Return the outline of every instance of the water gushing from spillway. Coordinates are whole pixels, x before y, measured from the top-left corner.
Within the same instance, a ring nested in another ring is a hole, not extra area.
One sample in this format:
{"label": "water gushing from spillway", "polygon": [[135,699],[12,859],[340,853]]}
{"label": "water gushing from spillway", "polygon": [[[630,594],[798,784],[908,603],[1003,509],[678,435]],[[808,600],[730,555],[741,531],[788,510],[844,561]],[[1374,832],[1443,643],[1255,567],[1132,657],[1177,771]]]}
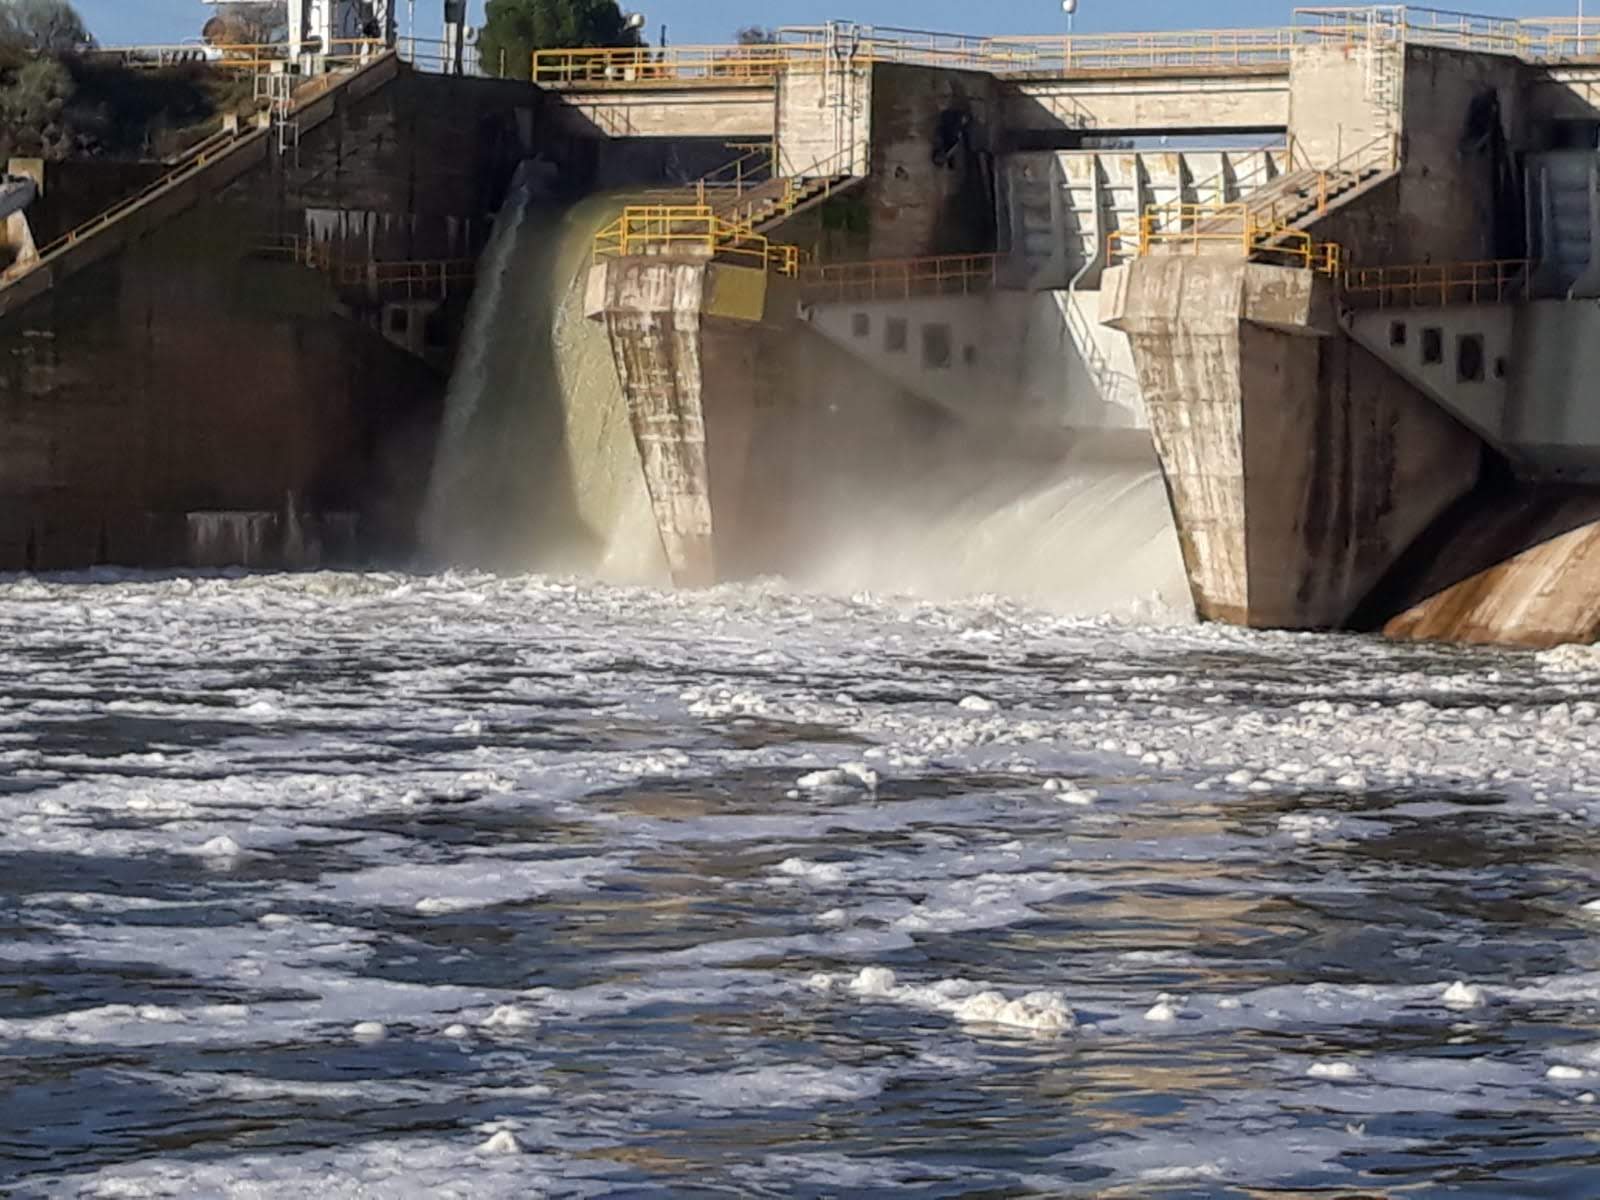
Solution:
{"label": "water gushing from spillway", "polygon": [[1164,482],[1147,432],[1078,430],[1052,453],[1030,456],[1016,443],[964,456],[949,434],[907,466],[863,476],[855,486],[835,488],[819,521],[827,530],[793,574],[826,591],[866,589],[947,599],[984,594],[1008,596],[1039,607],[1076,615],[1109,614],[1167,621],[1193,619],[1193,608]]}
{"label": "water gushing from spillway", "polygon": [[[1147,432],[1011,429],[999,397],[984,421],[944,417],[795,324],[760,375],[762,394],[727,398],[750,409],[755,425],[742,495],[713,514],[722,573],[779,575],[802,587],[838,592],[905,592],[939,599],[993,593],[1063,612],[1189,618],[1192,608],[1167,498]],[[585,317],[583,296],[594,234],[616,214],[617,200],[597,197],[560,212],[534,204],[530,179],[519,174],[485,255],[458,367],[453,377],[422,530],[425,551],[435,563],[586,575],[614,581],[667,582],[667,566],[605,327]],[[707,437],[715,449],[719,418],[710,414]]]}
{"label": "water gushing from spillway", "polygon": [[614,217],[617,203],[601,196],[560,211],[535,204],[530,172],[518,173],[484,255],[458,364],[450,382],[444,423],[422,524],[423,549],[432,562],[579,574],[617,581],[665,582],[666,566],[605,329],[583,315],[583,292],[595,234]]}

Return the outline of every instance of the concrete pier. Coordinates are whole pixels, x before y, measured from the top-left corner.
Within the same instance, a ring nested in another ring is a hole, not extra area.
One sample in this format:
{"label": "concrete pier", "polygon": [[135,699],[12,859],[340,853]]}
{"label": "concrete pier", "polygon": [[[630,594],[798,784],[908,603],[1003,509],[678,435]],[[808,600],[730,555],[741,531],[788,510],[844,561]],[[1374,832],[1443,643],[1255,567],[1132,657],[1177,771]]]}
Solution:
{"label": "concrete pier", "polygon": [[1477,478],[1477,443],[1422,396],[1340,335],[1330,281],[1311,272],[1208,257],[1143,259],[1106,273],[1107,323],[1129,336],[1154,439],[1168,483],[1198,611],[1208,619],[1257,627],[1307,629],[1339,627],[1420,532]]}
{"label": "concrete pier", "polygon": [[733,545],[747,463],[755,382],[755,336],[767,306],[768,278],[765,271],[710,262],[707,257],[676,258],[643,256],[599,261],[591,270],[586,293],[586,314],[606,325],[669,569],[679,585],[703,587],[719,579],[719,545]]}

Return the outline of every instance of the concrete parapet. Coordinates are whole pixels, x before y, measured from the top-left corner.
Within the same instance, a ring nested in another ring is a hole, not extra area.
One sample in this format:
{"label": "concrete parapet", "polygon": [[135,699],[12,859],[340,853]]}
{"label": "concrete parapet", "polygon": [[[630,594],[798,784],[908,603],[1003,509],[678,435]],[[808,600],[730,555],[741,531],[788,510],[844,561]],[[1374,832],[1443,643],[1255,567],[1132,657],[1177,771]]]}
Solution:
{"label": "concrete parapet", "polygon": [[585,312],[606,326],[669,568],[676,583],[692,586],[708,585],[718,579],[718,544],[730,544],[745,472],[750,432],[749,400],[754,388],[754,339],[734,335],[763,318],[769,280],[764,272],[691,258],[639,256],[601,260],[590,270]]}
{"label": "concrete parapet", "polygon": [[1143,258],[1105,273],[1103,319],[1129,336],[1139,381],[1172,502],[1196,608],[1204,618],[1257,627],[1303,629],[1341,626],[1418,533],[1477,480],[1479,442],[1340,331],[1334,316],[1331,282],[1307,272],[1220,258]]}

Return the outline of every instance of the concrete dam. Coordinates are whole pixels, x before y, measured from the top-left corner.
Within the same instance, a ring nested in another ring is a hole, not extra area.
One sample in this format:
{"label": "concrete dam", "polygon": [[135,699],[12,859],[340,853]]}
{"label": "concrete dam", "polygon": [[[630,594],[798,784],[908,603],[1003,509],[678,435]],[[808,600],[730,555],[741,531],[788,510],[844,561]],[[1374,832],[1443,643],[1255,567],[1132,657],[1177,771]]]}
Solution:
{"label": "concrete dam", "polygon": [[1301,10],[1281,29],[997,39],[834,24],[785,30],[768,46],[542,50],[519,80],[483,77],[461,52],[433,57],[392,33],[336,51],[331,38],[249,66],[259,99],[167,164],[12,163],[35,193],[5,219],[13,263],[0,280],[0,570],[46,571],[103,565],[292,567],[388,559],[696,586],[769,574],[825,589],[1001,594],[1074,613],[1131,612],[1289,630],[1367,630],[1405,637],[1541,646],[1600,638],[1600,429],[1583,398],[1600,278],[1600,40],[1567,20],[1517,21],[1389,6]]}

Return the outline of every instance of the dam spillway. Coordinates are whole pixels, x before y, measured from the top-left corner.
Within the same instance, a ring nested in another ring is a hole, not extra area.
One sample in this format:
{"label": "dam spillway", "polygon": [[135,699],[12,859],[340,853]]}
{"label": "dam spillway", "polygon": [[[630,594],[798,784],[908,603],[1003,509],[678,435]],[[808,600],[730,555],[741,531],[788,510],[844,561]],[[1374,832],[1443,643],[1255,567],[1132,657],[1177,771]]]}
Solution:
{"label": "dam spillway", "polygon": [[[342,554],[688,583],[777,574],[804,586],[1006,595],[1067,610],[1166,611],[1255,626],[1551,644],[1600,631],[1585,564],[1598,453],[1574,393],[1596,231],[1581,202],[1594,169],[1586,99],[1600,64],[1554,24],[1353,9],[1307,11],[1284,29],[1062,39],[960,39],[838,24],[787,34],[774,49],[539,52],[525,82],[480,78],[404,49],[299,64],[326,73],[225,127],[151,187],[98,213],[64,167],[42,169],[33,204],[6,219],[15,261],[0,290],[11,361],[0,561],[14,569],[183,562],[196,553],[190,531],[274,512],[351,531]],[[602,211],[655,210],[656,234],[608,243]],[[243,383],[209,411],[195,402],[198,381],[225,373]],[[542,182],[530,208],[513,183],[521,163]],[[263,546],[253,560],[290,563],[295,555]],[[121,397],[96,420],[91,399]]]}

